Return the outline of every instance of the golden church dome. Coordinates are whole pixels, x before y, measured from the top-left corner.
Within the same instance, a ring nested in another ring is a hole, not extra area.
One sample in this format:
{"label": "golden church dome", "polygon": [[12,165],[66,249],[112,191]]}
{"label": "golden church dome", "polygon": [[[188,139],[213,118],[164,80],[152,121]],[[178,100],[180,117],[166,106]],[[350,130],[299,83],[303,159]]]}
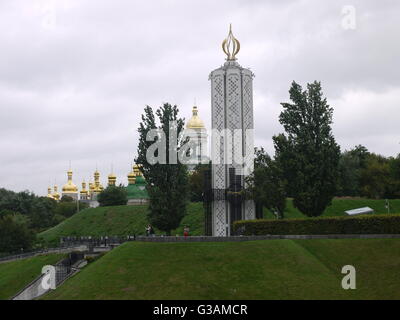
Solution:
{"label": "golden church dome", "polygon": [[205,128],[203,121],[202,121],[198,115],[198,111],[197,106],[194,106],[192,110],[192,116],[189,120],[186,126],[189,129],[201,129]]}
{"label": "golden church dome", "polygon": [[143,177],[143,175],[141,169],[142,165],[140,164],[136,164],[133,166],[133,170],[132,173],[133,173],[135,177]]}
{"label": "golden church dome", "polygon": [[50,198],[54,199],[53,194],[52,196],[52,191],[51,187],[48,187],[48,192],[47,197]]}
{"label": "golden church dome", "polygon": [[60,198],[60,194],[58,192],[58,188],[56,184],[54,187],[54,190],[52,194],[53,198],[58,201]]}
{"label": "golden church dome", "polygon": [[117,178],[115,174],[113,173],[112,173],[108,175],[108,185],[111,186],[115,186],[116,184],[116,180]]}
{"label": "golden church dome", "polygon": [[84,180],[82,183],[82,188],[80,192],[81,195],[87,195],[88,193],[88,191],[86,189],[86,183]]}
{"label": "golden church dome", "polygon": [[96,168],[96,171],[94,173],[94,177],[93,192],[96,193],[100,193],[104,188],[100,182],[100,174],[98,170]]}
{"label": "golden church dome", "polygon": [[62,192],[65,193],[76,193],[78,191],[77,187],[74,183],[70,182],[66,182],[68,183],[64,185],[62,189]]}
{"label": "golden church dome", "polygon": [[135,184],[135,175],[134,171],[130,171],[132,172],[128,173],[127,178],[128,176],[128,184],[130,185]]}
{"label": "golden church dome", "polygon": [[93,175],[94,176],[94,180],[92,192],[97,193],[99,193],[104,190],[104,189],[100,182],[100,173],[96,168],[96,170]]}
{"label": "golden church dome", "polygon": [[72,174],[73,174],[72,170],[68,170],[67,174],[68,176],[68,180],[66,184],[62,187],[62,192],[65,193],[76,193],[78,192],[78,188],[77,187],[72,181]]}

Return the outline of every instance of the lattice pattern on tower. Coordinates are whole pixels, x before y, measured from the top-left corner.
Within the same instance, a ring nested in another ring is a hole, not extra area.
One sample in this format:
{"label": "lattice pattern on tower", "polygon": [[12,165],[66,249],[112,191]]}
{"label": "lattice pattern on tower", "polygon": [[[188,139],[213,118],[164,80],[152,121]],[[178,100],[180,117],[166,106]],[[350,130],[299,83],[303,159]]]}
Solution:
{"label": "lattice pattern on tower", "polygon": [[215,236],[225,236],[226,234],[226,210],[225,201],[214,201],[213,204],[213,213],[215,218],[215,222],[214,226]]}
{"label": "lattice pattern on tower", "polygon": [[253,151],[254,146],[254,142],[253,133],[247,130],[254,128],[253,111],[252,82],[252,76],[248,74],[243,74],[243,115],[244,139],[244,147],[245,163],[250,164],[249,169],[245,172],[245,176],[246,175],[253,170],[254,150]]}
{"label": "lattice pattern on tower", "polygon": [[247,220],[251,220],[255,219],[256,215],[255,214],[255,205],[253,200],[246,200],[244,205],[245,207],[245,219]]}
{"label": "lattice pattern on tower", "polygon": [[[221,131],[224,129],[225,123],[225,106],[224,83],[224,79],[222,75],[218,75],[213,78],[212,82],[213,90],[213,111],[212,128]],[[213,188],[220,189],[225,189],[226,185],[224,160],[224,150],[225,146],[224,139],[221,137],[219,141],[219,148],[212,144],[212,150],[213,154],[216,153],[219,157],[219,164],[214,164],[212,169],[213,171]]]}
{"label": "lattice pattern on tower", "polygon": [[241,94],[241,80],[239,74],[230,74],[227,78],[227,128],[231,130],[230,144],[228,152],[231,152],[230,160],[235,161],[235,153],[240,156],[242,153],[242,141],[241,137],[235,134],[235,129],[242,129]]}
{"label": "lattice pattern on tower", "polygon": [[225,113],[224,106],[224,81],[222,76],[215,76],[213,80],[213,111],[212,128],[214,129],[222,130],[224,127],[224,117],[225,119],[224,111]]}

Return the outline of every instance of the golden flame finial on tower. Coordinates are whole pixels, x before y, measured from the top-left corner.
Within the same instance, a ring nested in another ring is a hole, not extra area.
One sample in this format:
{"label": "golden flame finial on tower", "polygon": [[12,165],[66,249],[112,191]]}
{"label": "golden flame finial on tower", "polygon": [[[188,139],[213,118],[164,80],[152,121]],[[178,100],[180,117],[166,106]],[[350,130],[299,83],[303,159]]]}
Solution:
{"label": "golden flame finial on tower", "polygon": [[222,48],[224,52],[227,56],[227,61],[232,61],[236,60],[236,56],[238,53],[240,49],[240,43],[233,35],[232,30],[232,26],[230,23],[230,26],[228,36],[222,43]]}

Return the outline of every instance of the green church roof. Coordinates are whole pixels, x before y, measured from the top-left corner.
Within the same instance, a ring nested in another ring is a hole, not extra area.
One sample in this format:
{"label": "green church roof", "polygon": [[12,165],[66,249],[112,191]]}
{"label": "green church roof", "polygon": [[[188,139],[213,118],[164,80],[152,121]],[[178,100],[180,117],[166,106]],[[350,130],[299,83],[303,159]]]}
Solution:
{"label": "green church roof", "polygon": [[149,197],[146,188],[146,184],[145,179],[141,176],[136,176],[135,179],[135,184],[130,184],[126,187],[128,200],[131,199],[149,199]]}

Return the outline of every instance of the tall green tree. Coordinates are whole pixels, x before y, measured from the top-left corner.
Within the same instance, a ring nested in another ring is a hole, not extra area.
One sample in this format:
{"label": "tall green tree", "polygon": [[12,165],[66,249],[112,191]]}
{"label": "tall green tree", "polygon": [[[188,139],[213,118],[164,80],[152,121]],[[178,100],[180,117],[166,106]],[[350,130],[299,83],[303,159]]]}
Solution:
{"label": "tall green tree", "polygon": [[359,164],[360,168],[365,168],[367,164],[368,159],[371,154],[365,146],[361,145],[358,145],[349,151],[349,154],[358,159]]}
{"label": "tall green tree", "polygon": [[189,179],[190,201],[193,202],[202,202],[203,200],[204,186],[204,177],[205,171],[210,169],[210,165],[208,164],[198,164],[194,169],[194,171],[189,175]]}
{"label": "tall green tree", "polygon": [[390,189],[388,193],[391,194],[387,197],[394,198],[400,198],[400,154],[399,154],[394,158],[390,158],[389,163],[390,184]]}
{"label": "tall green tree", "polygon": [[391,183],[392,181],[390,175],[390,163],[388,159],[382,156],[371,153],[368,157],[366,163],[365,168],[362,169],[360,179],[361,191],[361,195],[369,198],[373,198],[377,199],[386,197],[391,198],[390,192],[389,192]]}
{"label": "tall green tree", "polygon": [[[140,136],[137,154],[136,163],[140,165],[140,169],[147,182],[146,186],[150,200],[148,218],[151,224],[170,235],[172,230],[177,228],[183,218],[186,214],[186,208],[189,194],[188,181],[187,166],[179,161],[175,161],[178,153],[182,151],[181,149],[183,141],[178,140],[179,135],[184,131],[184,119],[178,116],[179,112],[178,107],[166,103],[158,109],[154,114],[152,107],[146,106],[138,131]],[[148,141],[146,138],[150,130],[159,129],[158,134],[154,136],[154,141]],[[150,151],[155,142],[159,144],[160,148],[155,149],[152,155]],[[159,160],[153,162],[147,158],[153,156]]]}
{"label": "tall green tree", "polygon": [[345,152],[341,154],[339,162],[339,167],[338,186],[336,195],[341,196],[356,196],[360,195],[360,188],[359,183],[361,170],[360,166],[360,162],[358,158],[349,151],[345,151]]}
{"label": "tall green tree", "polygon": [[251,198],[255,200],[257,204],[267,208],[276,215],[280,219],[284,217],[284,211],[286,207],[286,181],[283,175],[282,169],[278,162],[270,157],[262,147],[260,149],[255,147],[255,167],[253,172],[247,179],[247,184],[246,193],[250,195]]}
{"label": "tall green tree", "polygon": [[331,129],[333,110],[328,104],[323,95],[320,82],[316,81],[307,85],[307,89],[303,90],[299,84],[293,82],[289,92],[292,103],[281,103],[283,110],[280,115],[279,120],[285,130],[286,134],[282,134],[273,137],[276,152],[275,158],[282,166],[283,172],[285,172],[290,190],[290,195],[294,197],[293,204],[304,214],[308,216],[320,216],[331,201],[336,191],[340,148],[335,140]]}
{"label": "tall green tree", "polygon": [[359,196],[362,194],[361,187],[361,175],[362,171],[366,168],[367,164],[370,154],[366,147],[361,145],[357,145],[352,149],[348,151],[347,150],[342,153],[340,157],[339,164],[339,172],[337,194],[339,196]]}

